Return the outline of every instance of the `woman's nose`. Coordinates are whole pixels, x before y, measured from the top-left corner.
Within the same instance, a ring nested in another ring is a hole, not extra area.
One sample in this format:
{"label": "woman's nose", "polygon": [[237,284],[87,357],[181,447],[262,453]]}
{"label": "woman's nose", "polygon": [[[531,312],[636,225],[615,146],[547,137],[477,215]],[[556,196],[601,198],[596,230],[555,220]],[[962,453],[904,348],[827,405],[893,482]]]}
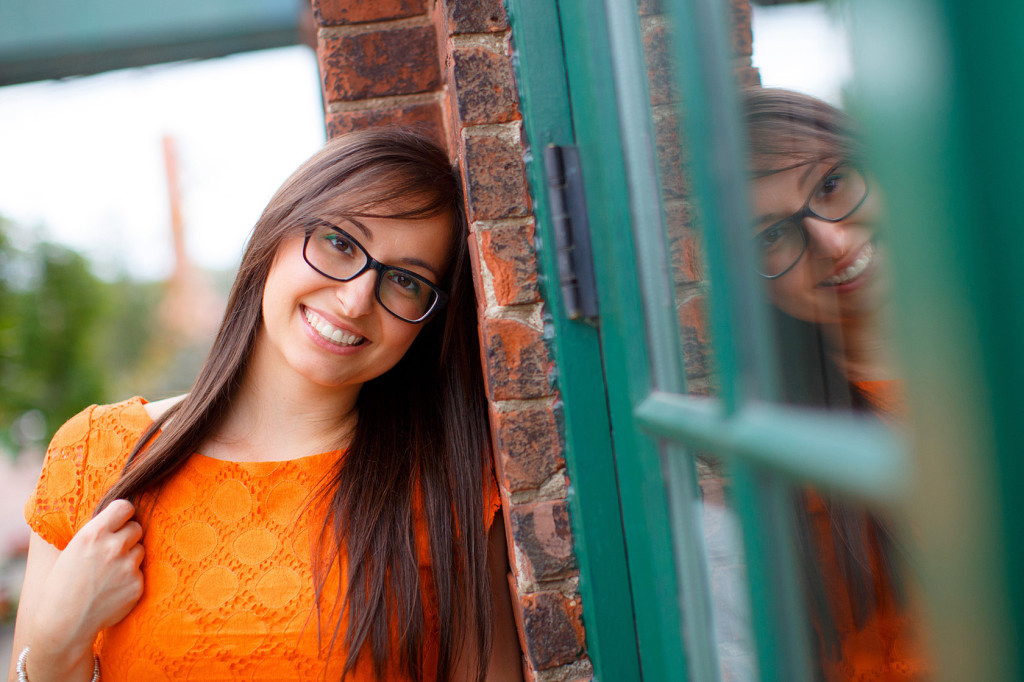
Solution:
{"label": "woman's nose", "polygon": [[336,295],[342,307],[344,314],[353,318],[360,317],[368,314],[373,310],[375,303],[375,291],[378,274],[375,270],[369,269],[348,282],[339,282],[335,288]]}
{"label": "woman's nose", "polygon": [[808,239],[808,249],[813,256],[819,258],[838,259],[847,253],[849,249],[849,234],[841,222],[837,223],[822,220],[812,217],[808,217],[803,220]]}

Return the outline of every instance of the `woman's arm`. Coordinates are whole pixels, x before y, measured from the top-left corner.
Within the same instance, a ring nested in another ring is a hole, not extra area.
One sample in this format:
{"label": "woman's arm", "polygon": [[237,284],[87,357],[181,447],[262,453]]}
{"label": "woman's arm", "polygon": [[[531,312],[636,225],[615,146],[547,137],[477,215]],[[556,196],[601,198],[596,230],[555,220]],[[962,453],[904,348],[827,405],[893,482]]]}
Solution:
{"label": "woman's arm", "polygon": [[[486,682],[523,682],[521,653],[507,580],[508,562],[503,517],[499,512],[489,532],[488,539],[488,566],[493,598],[493,639],[492,652],[485,676]],[[463,638],[462,651],[456,662],[453,678],[456,682],[474,682],[479,654],[467,633]]]}
{"label": "woman's arm", "polygon": [[93,672],[93,643],[99,631],[120,621],[134,606],[142,594],[142,577],[139,567],[143,555],[141,526],[132,520],[134,508],[128,501],[116,500],[81,528],[62,552],[34,533],[31,537],[25,577],[16,622],[9,682],[17,681],[16,662],[25,645],[32,646],[25,667],[31,682],[91,680]]}
{"label": "woman's arm", "polygon": [[493,649],[486,676],[487,682],[523,681],[522,657],[507,578],[509,568],[503,515],[499,512],[489,532],[488,545],[488,554],[490,577],[494,599],[493,608],[494,620]]}

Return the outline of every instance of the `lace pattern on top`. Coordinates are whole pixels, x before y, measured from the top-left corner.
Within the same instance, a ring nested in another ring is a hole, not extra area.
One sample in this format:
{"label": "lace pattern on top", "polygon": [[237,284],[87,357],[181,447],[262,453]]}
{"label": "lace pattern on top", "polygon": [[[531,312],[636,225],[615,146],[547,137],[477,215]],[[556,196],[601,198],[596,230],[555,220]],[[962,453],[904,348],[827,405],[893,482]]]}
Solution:
{"label": "lace pattern on top", "polygon": [[[317,618],[314,608],[310,541],[319,530],[323,512],[308,505],[321,478],[343,453],[335,452],[281,462],[227,462],[194,454],[144,507],[144,595],[127,618],[100,634],[96,644],[105,680],[312,680],[340,678],[345,653],[339,643],[328,661],[325,650],[330,638],[334,594],[326,594],[320,610],[324,615],[323,647],[318,643]],[[116,481],[133,446],[151,422],[140,397],[115,405],[90,407],[63,426],[52,441],[36,490],[26,505],[26,518],[35,532],[61,550],[89,517],[105,490]],[[423,670],[429,680],[435,667],[438,626],[428,553],[420,552],[426,619]],[[485,492],[488,525],[500,503],[492,476]],[[351,680],[374,680],[369,656],[362,656]],[[416,516],[416,536],[425,542],[425,523]],[[326,584],[337,585],[335,573]]]}

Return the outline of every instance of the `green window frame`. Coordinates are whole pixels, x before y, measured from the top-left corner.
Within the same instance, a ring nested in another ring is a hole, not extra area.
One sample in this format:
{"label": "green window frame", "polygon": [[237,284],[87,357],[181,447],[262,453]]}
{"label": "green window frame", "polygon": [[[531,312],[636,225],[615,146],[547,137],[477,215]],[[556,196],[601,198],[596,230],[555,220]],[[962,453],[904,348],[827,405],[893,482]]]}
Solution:
{"label": "green window frame", "polygon": [[[826,485],[874,505],[908,510],[925,538],[920,556],[937,679],[1012,680],[1024,673],[1024,580],[1024,523],[1014,502],[1024,478],[1024,422],[1017,415],[1024,376],[1024,297],[1005,297],[1024,249],[1024,230],[1016,229],[1011,198],[1022,164],[1006,152],[1024,150],[1024,127],[1015,120],[1024,102],[1024,69],[1015,48],[1024,6],[996,0],[979,5],[955,0],[849,3],[861,81],[860,101],[877,157],[878,176],[890,195],[892,219],[902,230],[891,236],[898,306],[916,313],[898,321],[903,348],[930,348],[928,353],[903,353],[913,414],[908,444],[890,430],[847,415],[823,416],[776,404],[768,331],[743,236],[748,221],[742,135],[738,128],[721,0],[664,0],[675,31],[673,54],[682,101],[702,103],[684,111],[691,176],[701,209],[712,299],[712,326],[720,390],[715,400],[688,397],[673,303],[636,6],[632,0],[509,0],[526,135],[537,161],[548,144],[577,145],[582,160],[601,312],[597,327],[568,319],[554,286],[546,288],[563,399],[570,492],[589,650],[598,680],[719,680],[692,452],[705,450],[731,464],[744,541],[760,680],[809,680],[800,591],[788,549],[793,544],[783,491],[792,482]],[[543,169],[536,161],[529,167],[536,207],[542,271],[557,273]],[[948,495],[954,511],[929,519],[929,506],[938,494]],[[921,77],[946,68],[960,78]],[[966,615],[979,632],[957,632]]]}

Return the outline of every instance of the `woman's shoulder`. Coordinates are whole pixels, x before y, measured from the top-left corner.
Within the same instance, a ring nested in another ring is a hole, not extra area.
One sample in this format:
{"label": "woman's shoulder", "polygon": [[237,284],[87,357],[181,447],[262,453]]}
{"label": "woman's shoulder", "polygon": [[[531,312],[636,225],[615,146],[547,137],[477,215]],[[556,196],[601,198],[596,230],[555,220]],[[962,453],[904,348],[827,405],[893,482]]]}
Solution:
{"label": "woman's shoulder", "polygon": [[84,441],[104,431],[122,432],[145,429],[151,421],[146,408],[148,404],[142,397],[134,397],[117,403],[98,405],[91,405],[69,419],[56,431],[49,448],[51,452],[60,447]]}
{"label": "woman's shoulder", "polygon": [[132,448],[152,422],[145,409],[146,400],[136,397],[119,403],[90,406],[71,418],[58,429],[47,450],[36,487],[25,506],[25,516],[33,530],[51,544],[61,550],[85,521],[105,490],[117,479]]}

